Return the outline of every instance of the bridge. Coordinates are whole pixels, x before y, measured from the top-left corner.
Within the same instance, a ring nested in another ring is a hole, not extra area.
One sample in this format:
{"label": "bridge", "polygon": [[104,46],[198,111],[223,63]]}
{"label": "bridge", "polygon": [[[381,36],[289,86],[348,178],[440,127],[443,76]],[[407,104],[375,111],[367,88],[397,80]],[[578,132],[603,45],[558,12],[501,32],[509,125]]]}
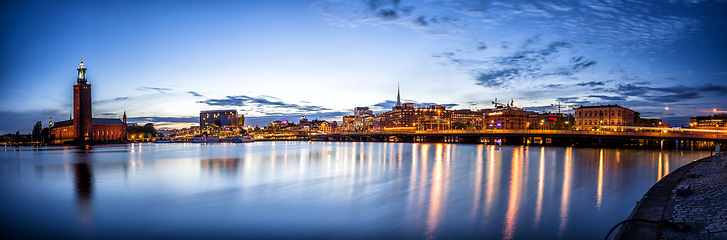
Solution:
{"label": "bridge", "polygon": [[711,145],[715,143],[727,144],[727,131],[721,130],[679,129],[653,128],[622,127],[604,127],[600,131],[578,130],[536,130],[524,129],[502,130],[446,130],[404,131],[351,132],[343,133],[313,133],[309,135],[288,135],[289,139],[319,141],[395,142],[436,142],[469,143],[528,144],[534,143],[558,145],[604,145],[627,146],[666,146],[683,148],[697,145]]}

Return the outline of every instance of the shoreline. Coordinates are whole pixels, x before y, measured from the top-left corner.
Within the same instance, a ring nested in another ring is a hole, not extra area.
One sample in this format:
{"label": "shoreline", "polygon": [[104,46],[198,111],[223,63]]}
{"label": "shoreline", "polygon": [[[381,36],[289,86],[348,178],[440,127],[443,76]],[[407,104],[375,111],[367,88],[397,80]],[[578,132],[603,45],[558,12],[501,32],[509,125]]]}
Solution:
{"label": "shoreline", "polygon": [[[727,180],[727,160],[724,153],[699,159],[685,165],[670,173],[652,186],[637,203],[625,221],[616,233],[612,239],[727,239]],[[671,227],[677,225],[682,227],[689,225],[688,230],[677,231]],[[680,196],[676,195],[677,187],[680,192]],[[726,206],[724,208],[713,206]]]}

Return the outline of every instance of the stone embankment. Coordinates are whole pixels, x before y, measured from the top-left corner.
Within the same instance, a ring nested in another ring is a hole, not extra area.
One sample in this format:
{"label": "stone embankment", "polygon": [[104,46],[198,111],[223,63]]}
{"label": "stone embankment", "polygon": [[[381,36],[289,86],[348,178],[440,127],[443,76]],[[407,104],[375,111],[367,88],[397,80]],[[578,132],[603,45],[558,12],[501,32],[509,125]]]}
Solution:
{"label": "stone embankment", "polygon": [[727,239],[727,153],[720,156],[711,156],[686,165],[669,174],[656,184],[644,195],[616,235],[614,239],[657,239],[661,240],[676,239]]}

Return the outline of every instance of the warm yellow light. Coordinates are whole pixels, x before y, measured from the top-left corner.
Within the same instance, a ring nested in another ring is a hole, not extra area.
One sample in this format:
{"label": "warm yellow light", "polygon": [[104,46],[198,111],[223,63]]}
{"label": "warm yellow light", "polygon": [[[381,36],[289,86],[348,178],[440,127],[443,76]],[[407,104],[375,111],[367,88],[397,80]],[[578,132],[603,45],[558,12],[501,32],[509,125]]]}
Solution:
{"label": "warm yellow light", "polygon": [[665,110],[668,110],[670,108],[666,107],[665,106]]}

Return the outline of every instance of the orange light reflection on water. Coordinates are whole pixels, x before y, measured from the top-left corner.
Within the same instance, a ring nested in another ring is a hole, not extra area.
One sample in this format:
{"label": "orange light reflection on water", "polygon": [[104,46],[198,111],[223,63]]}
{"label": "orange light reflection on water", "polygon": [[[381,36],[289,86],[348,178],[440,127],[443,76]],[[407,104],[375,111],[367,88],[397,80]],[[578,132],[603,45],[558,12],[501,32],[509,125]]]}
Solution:
{"label": "orange light reflection on water", "polygon": [[537,195],[536,210],[534,222],[534,227],[532,228],[537,228],[540,222],[542,213],[542,209],[544,189],[544,185],[545,175],[544,177],[545,169],[545,147],[541,147],[540,152],[539,164],[538,183],[538,190]]}
{"label": "orange light reflection on water", "polygon": [[503,231],[503,239],[512,239],[514,235],[517,221],[517,216],[519,209],[520,193],[522,182],[521,184],[522,179],[521,158],[520,159],[519,147],[515,147],[513,151],[511,169],[510,196],[508,201],[508,205],[505,218],[505,227]]}
{"label": "orange light reflection on water", "polygon": [[600,212],[602,200],[603,192],[604,171],[603,160],[603,149],[600,150],[599,159],[598,182],[597,193],[597,210]]}
{"label": "orange light reflection on water", "polygon": [[562,236],[566,228],[567,222],[569,202],[570,198],[572,170],[572,156],[573,148],[569,146],[566,150],[564,168],[564,175],[562,191],[562,195],[560,221],[561,219],[559,230],[559,236]]}
{"label": "orange light reflection on water", "polygon": [[437,144],[436,146],[435,159],[432,176],[432,186],[431,186],[429,210],[427,218],[427,228],[426,235],[428,239],[435,238],[433,234],[439,224],[441,212],[442,212],[443,184],[444,179],[443,178],[444,171],[443,170],[443,144]]}

